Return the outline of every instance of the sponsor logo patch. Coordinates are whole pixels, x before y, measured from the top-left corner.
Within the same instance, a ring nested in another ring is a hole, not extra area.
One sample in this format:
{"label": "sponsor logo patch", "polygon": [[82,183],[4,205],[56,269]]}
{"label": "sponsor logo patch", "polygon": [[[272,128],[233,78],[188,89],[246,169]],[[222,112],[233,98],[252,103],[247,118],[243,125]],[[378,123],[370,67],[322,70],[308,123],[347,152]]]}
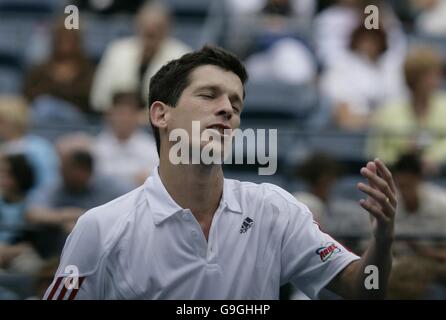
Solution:
{"label": "sponsor logo patch", "polygon": [[327,243],[316,250],[316,254],[318,254],[322,262],[324,262],[331,258],[331,257],[337,253],[339,253],[341,250],[336,244],[332,242],[329,242]]}

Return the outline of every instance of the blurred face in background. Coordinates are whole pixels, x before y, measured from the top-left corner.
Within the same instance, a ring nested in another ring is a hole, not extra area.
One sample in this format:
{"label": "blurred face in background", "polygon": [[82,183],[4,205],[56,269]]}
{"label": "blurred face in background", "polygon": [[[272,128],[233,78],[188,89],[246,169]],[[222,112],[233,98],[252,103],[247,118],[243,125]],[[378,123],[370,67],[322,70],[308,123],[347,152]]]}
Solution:
{"label": "blurred face in background", "polygon": [[0,139],[8,141],[22,137],[26,133],[28,124],[28,106],[23,98],[14,96],[2,96],[0,99]]}
{"label": "blurred face in background", "polygon": [[412,211],[417,210],[419,205],[418,200],[418,189],[422,181],[421,177],[416,174],[412,173],[401,172],[395,174],[395,180],[397,184],[399,190],[402,197],[403,203],[407,210]]}
{"label": "blurred face in background", "polygon": [[359,54],[366,57],[370,60],[375,61],[378,59],[382,52],[382,48],[380,44],[375,37],[367,34],[365,34],[359,39],[358,40],[356,50]]}
{"label": "blurred face in background", "polygon": [[80,35],[78,30],[71,30],[65,29],[64,24],[58,24],[54,30],[53,41],[53,53],[54,57],[59,59],[72,57],[76,57],[80,54],[81,50],[81,42]]}
{"label": "blurred face in background", "polygon": [[150,9],[152,10],[147,9],[140,13],[137,24],[138,33],[142,42],[143,48],[143,60],[150,60],[153,56],[159,49],[163,41],[168,35],[170,22],[167,13],[162,10]]}
{"label": "blurred face in background", "polygon": [[92,176],[92,172],[89,170],[73,163],[71,159],[69,154],[61,155],[61,172],[64,184],[64,187],[73,192],[81,192],[87,188],[90,182]]}
{"label": "blurred face in background", "polygon": [[18,187],[16,182],[14,178],[11,173],[11,169],[9,163],[4,159],[0,157],[0,194],[6,199],[10,198],[14,194],[18,193]]}
{"label": "blurred face in background", "polygon": [[423,93],[428,94],[428,95],[437,90],[440,88],[442,81],[442,70],[439,68],[432,68],[421,74],[419,79],[417,83],[416,84],[415,91],[418,93]]}
{"label": "blurred face in background", "polygon": [[107,117],[108,122],[116,138],[121,141],[124,141],[130,138],[134,132],[138,129],[139,123],[139,110],[138,106],[133,103],[129,101],[124,101],[115,104],[111,109]]}
{"label": "blurred face in background", "polygon": [[352,32],[351,36],[350,45],[350,49],[357,54],[368,59],[373,62],[376,62],[380,57],[387,49],[387,35],[385,31],[381,26],[380,29],[367,29],[361,24]]}

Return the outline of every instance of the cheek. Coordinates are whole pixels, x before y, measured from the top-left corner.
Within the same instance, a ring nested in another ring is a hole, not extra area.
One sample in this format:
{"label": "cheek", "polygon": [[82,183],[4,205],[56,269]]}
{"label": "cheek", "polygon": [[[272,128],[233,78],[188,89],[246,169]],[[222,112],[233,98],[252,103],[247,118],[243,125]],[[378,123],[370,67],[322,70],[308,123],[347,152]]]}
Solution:
{"label": "cheek", "polygon": [[234,116],[231,120],[232,124],[232,128],[236,129],[240,127],[241,121],[240,116]]}

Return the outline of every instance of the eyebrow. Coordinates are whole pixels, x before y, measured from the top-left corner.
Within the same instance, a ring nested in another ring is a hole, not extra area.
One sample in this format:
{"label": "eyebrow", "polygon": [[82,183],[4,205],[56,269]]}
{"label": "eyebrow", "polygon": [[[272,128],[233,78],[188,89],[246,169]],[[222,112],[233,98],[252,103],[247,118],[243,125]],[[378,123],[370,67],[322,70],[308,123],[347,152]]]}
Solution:
{"label": "eyebrow", "polygon": [[[222,91],[221,87],[220,87],[216,85],[202,85],[204,86],[197,87],[193,92],[195,93],[202,90],[210,90],[214,92],[218,92],[221,93]],[[229,95],[229,98],[233,103],[234,101],[238,103],[243,104],[243,101],[237,93],[233,93]]]}

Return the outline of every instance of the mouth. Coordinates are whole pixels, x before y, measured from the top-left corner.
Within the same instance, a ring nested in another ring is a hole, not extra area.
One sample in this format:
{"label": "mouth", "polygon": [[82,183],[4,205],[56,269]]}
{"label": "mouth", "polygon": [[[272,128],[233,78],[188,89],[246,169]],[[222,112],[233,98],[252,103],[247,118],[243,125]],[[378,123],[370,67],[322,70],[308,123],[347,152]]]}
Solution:
{"label": "mouth", "polygon": [[227,135],[231,133],[232,131],[231,127],[227,125],[223,124],[214,124],[207,127],[205,128],[208,129],[215,130],[219,132],[222,135]]}

